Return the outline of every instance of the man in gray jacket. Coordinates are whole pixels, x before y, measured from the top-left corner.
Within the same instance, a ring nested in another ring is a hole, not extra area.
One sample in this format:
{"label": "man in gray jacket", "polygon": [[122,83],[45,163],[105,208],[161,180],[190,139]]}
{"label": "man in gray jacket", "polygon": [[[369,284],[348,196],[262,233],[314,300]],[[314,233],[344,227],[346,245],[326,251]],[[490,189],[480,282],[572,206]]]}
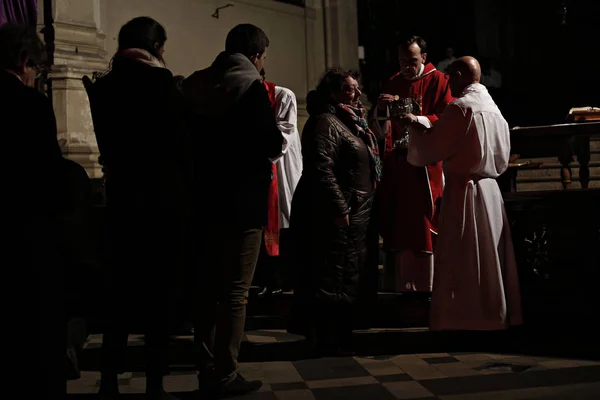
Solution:
{"label": "man in gray jacket", "polygon": [[200,388],[217,395],[241,394],[258,390],[263,384],[259,381],[248,382],[237,373],[237,358],[244,330],[248,292],[254,273],[262,239],[262,228],[266,225],[268,189],[272,178],[271,158],[277,157],[282,152],[283,138],[278,129],[268,96],[259,73],[266,57],[269,41],[262,29],[250,24],[242,24],[233,28],[227,36],[225,48],[209,68],[195,72],[183,82],[182,89],[188,103],[190,119],[195,140],[196,169],[196,194],[198,238],[200,250],[198,276],[195,342],[210,353],[209,362],[199,366]]}

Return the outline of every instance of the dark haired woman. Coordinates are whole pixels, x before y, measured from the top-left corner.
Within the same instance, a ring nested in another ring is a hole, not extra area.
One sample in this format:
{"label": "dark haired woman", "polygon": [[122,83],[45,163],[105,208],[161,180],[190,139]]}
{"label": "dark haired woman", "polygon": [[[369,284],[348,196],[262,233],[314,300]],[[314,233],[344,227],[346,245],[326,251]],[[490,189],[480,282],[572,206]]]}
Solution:
{"label": "dark haired woman", "polygon": [[106,169],[107,208],[113,256],[113,292],[109,322],[104,334],[102,375],[100,394],[107,399],[118,394],[117,375],[122,372],[128,332],[135,326],[144,332],[146,343],[146,392],[154,399],[174,399],[162,389],[163,376],[168,372],[167,350],[169,330],[174,324],[167,316],[173,315],[176,283],[182,271],[185,260],[185,225],[191,213],[191,158],[189,154],[188,133],[184,123],[182,100],[172,73],[165,67],[163,56],[166,34],[165,29],[151,18],[141,17],[134,19],[121,28],[119,35],[119,48],[113,59],[110,72],[97,80],[89,91],[93,117],[99,147]]}
{"label": "dark haired woman", "polygon": [[306,315],[311,317],[315,329],[317,350],[322,355],[339,354],[351,348],[352,322],[352,306],[358,294],[360,272],[367,260],[367,235],[374,190],[381,173],[377,142],[365,119],[365,110],[359,100],[361,93],[355,76],[351,71],[331,70],[324,75],[315,91],[310,92],[307,98],[307,106],[310,116],[304,128],[302,137],[303,173],[293,198],[290,229],[295,251],[297,282],[295,294]]}

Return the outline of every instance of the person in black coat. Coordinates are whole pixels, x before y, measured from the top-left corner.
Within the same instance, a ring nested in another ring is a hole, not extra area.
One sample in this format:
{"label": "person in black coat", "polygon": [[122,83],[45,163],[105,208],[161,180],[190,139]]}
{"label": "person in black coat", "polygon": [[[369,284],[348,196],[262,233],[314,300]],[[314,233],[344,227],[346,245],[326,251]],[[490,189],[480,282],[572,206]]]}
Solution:
{"label": "person in black coat", "polygon": [[[63,157],[57,138],[57,126],[53,108],[49,99],[33,87],[44,63],[44,47],[34,28],[8,23],[0,26],[0,127],[3,155],[1,159],[3,204],[1,213],[3,242],[2,255],[5,266],[3,279],[11,285],[10,298],[3,299],[5,315],[23,338],[33,336],[39,347],[33,346],[35,353],[30,357],[19,352],[19,361],[39,358],[40,398],[63,398],[66,392],[64,370],[56,367],[64,365],[66,355],[65,340],[67,323],[65,309],[65,279],[70,271],[66,267],[71,263],[73,254],[69,250],[70,242],[80,225],[74,229],[73,222],[80,223],[77,212],[86,207],[86,198],[89,193],[89,180],[85,171],[81,166]],[[19,293],[19,301],[15,301],[14,293]]]}
{"label": "person in black coat", "polygon": [[[121,28],[119,35],[119,48],[112,61],[112,69],[95,82],[89,90],[90,101],[99,148],[106,171],[106,198],[110,236],[112,244],[113,292],[109,324],[104,332],[102,376],[100,394],[108,399],[118,394],[117,374],[122,372],[128,332],[135,328],[141,328],[146,338],[146,392],[155,399],[170,399],[175,398],[163,390],[163,377],[168,371],[168,334],[174,323],[169,316],[174,316],[178,284],[186,262],[185,243],[186,225],[192,214],[191,184],[193,177],[193,169],[189,133],[185,123],[182,99],[172,74],[166,67],[162,58],[166,39],[166,31],[159,23],[148,17],[139,17],[130,21]],[[131,306],[140,303],[142,308],[131,314]]]}
{"label": "person in black coat", "polygon": [[302,134],[303,173],[293,197],[290,226],[290,234],[294,252],[296,283],[294,294],[304,315],[304,322],[315,328],[317,352],[327,355],[348,351],[351,347],[353,305],[359,294],[360,275],[368,259],[368,230],[374,191],[381,174],[378,146],[376,138],[369,128],[365,119],[365,110],[359,100],[361,93],[353,72],[334,69],[326,73],[315,90],[307,95],[307,108],[310,115]]}

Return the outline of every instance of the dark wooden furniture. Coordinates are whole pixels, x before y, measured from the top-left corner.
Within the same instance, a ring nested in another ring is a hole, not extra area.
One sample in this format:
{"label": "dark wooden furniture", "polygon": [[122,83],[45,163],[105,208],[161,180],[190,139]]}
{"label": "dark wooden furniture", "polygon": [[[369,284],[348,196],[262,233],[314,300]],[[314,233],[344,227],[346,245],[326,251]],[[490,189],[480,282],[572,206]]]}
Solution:
{"label": "dark wooden furniture", "polygon": [[584,123],[573,123],[543,126],[521,127],[516,127],[511,130],[511,153],[518,154],[522,159],[531,158],[552,157],[556,156],[562,165],[561,174],[562,185],[565,190],[571,188],[572,176],[570,165],[575,155],[579,164],[579,179],[583,190],[588,188],[590,177],[589,167],[590,157],[590,137],[600,137],[600,122],[588,122]]}

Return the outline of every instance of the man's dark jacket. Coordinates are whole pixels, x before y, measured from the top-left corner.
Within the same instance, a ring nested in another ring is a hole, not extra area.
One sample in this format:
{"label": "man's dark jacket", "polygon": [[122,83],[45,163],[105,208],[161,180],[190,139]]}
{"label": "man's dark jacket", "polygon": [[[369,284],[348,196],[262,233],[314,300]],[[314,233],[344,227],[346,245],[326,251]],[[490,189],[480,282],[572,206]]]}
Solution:
{"label": "man's dark jacket", "polygon": [[260,75],[248,58],[240,54],[221,53],[209,68],[195,72],[183,82],[182,89],[188,104],[195,144],[196,166],[196,203],[203,205],[202,219],[206,222],[241,226],[247,228],[263,227],[267,221],[267,202],[268,190],[272,177],[272,162],[268,159],[278,156],[282,149],[283,137],[277,126],[266,89],[262,84]]}

